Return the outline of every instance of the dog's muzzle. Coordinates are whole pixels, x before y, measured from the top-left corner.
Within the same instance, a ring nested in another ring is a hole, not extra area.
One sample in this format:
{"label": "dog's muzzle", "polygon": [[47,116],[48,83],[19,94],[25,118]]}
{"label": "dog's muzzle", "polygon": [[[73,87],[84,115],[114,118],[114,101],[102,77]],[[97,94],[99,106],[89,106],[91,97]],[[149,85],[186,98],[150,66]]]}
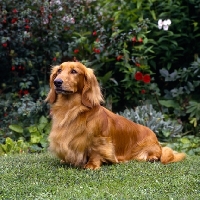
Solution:
{"label": "dog's muzzle", "polygon": [[58,78],[59,79],[55,79],[54,81],[55,89],[57,93],[70,94],[74,92],[72,91],[64,90],[62,86],[63,82],[63,80]]}
{"label": "dog's muzzle", "polygon": [[62,79],[55,79],[54,82],[54,86],[55,84],[56,88],[60,88],[61,87],[63,82]]}

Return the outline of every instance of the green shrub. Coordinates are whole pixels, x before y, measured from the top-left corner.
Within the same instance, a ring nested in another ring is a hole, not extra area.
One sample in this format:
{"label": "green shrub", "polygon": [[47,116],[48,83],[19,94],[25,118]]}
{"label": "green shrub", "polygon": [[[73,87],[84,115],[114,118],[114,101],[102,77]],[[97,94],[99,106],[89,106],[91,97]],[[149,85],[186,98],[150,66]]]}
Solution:
{"label": "green shrub", "polygon": [[[163,111],[166,113],[173,113],[174,115],[175,116],[180,118],[187,117],[186,123],[190,122],[196,130],[195,132],[198,133],[199,129],[200,112],[199,95],[198,95],[200,91],[199,89],[200,83],[199,79],[200,75],[200,60],[197,56],[196,61],[193,62],[189,68],[181,68],[172,72],[173,73],[169,73],[169,71],[165,69],[161,69],[160,72],[166,83],[169,83],[172,87],[168,89],[165,89],[165,95],[164,95],[162,100],[159,100],[159,105],[160,103],[163,107]],[[187,127],[185,131],[189,131]],[[191,125],[189,129],[192,129]]]}
{"label": "green shrub", "polygon": [[10,154],[23,153],[27,153],[28,151],[29,144],[24,142],[23,139],[20,139],[16,141],[13,141],[11,138],[7,137],[5,143],[6,144],[0,144],[0,156],[6,154]]}
{"label": "green shrub", "polygon": [[181,138],[177,138],[173,140],[168,142],[167,145],[168,146],[180,152],[181,151],[185,152],[188,155],[200,155],[200,137],[196,137],[193,135],[187,135],[189,136],[185,136]]}
{"label": "green shrub", "polygon": [[[199,133],[200,127],[199,122],[198,95],[193,95],[198,93],[198,74],[195,70],[199,67],[198,60],[190,66],[194,56],[199,53],[199,25],[198,21],[199,9],[199,1],[190,0],[166,1],[144,1],[140,0],[128,1],[95,0],[89,1],[81,0],[77,2],[72,0],[49,1],[37,0],[32,1],[0,0],[1,15],[0,20],[0,60],[1,64],[0,73],[1,84],[0,89],[0,142],[4,144],[6,136],[18,141],[20,134],[8,127],[16,123],[24,131],[27,127],[37,125],[41,116],[48,116],[48,107],[41,102],[47,94],[49,74],[51,66],[66,61],[81,61],[89,67],[94,68],[102,87],[106,102],[106,106],[115,111],[122,111],[126,107],[138,106],[139,102],[148,100],[153,105],[159,107],[160,111],[173,118],[183,121],[185,131],[192,130],[195,134]],[[158,19],[171,19],[172,23],[167,31],[157,29]],[[174,76],[174,80],[169,82],[163,74],[168,73],[168,78]],[[172,102],[172,97],[174,106],[168,107],[164,101]],[[23,138],[30,142],[30,132]],[[170,93],[177,96],[165,98]],[[179,91],[180,87],[184,88],[183,92]],[[174,83],[178,84],[175,89]],[[36,146],[41,145],[40,141]],[[31,97],[26,96],[29,93]],[[31,117],[34,111],[35,115]]]}
{"label": "green shrub", "polygon": [[[46,148],[48,143],[47,140],[47,136],[50,130],[50,120],[48,116],[47,106],[43,101],[44,100],[39,99],[35,102],[33,98],[28,94],[22,96],[20,100],[16,97],[12,96],[11,98],[11,93],[4,96],[6,98],[1,100],[0,106],[1,112],[4,113],[4,117],[1,119],[0,124],[1,128],[0,129],[0,143],[4,144],[4,142],[6,146],[6,138],[10,138],[10,140],[15,141],[23,140],[27,142],[28,150],[32,152],[35,151],[40,151],[44,148]],[[14,142],[12,146],[17,146]],[[16,150],[14,148],[12,151]],[[43,115],[47,116],[46,118]]]}
{"label": "green shrub", "polygon": [[177,122],[170,119],[167,119],[161,112],[157,112],[157,111],[153,109],[152,105],[144,105],[142,106],[137,106],[134,110],[132,109],[125,109],[124,112],[120,112],[120,116],[121,115],[131,120],[136,123],[149,127],[152,131],[154,131],[157,136],[158,136],[160,140],[165,141],[171,137],[174,137],[181,136],[182,132],[182,125]]}

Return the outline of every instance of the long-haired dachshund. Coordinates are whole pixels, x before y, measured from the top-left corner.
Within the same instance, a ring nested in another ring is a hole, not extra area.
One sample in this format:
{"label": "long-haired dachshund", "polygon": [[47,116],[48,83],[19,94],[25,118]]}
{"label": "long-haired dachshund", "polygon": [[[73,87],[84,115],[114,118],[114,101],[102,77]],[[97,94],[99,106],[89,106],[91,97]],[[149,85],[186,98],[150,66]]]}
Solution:
{"label": "long-haired dachshund", "polygon": [[167,147],[161,147],[154,132],[147,127],[135,123],[123,117],[116,114],[101,106],[103,99],[99,85],[92,69],[86,67],[82,64],[78,62],[65,62],[60,65],[52,68],[50,79],[50,90],[46,100],[51,104],[52,124],[52,128],[49,136],[50,146],[50,150],[58,156],[63,161],[74,166],[92,169],[98,169],[104,163],[116,163],[125,162],[130,160],[147,161],[153,162],[155,161],[159,161],[164,164],[180,161],[185,158],[185,153],[177,153]]}

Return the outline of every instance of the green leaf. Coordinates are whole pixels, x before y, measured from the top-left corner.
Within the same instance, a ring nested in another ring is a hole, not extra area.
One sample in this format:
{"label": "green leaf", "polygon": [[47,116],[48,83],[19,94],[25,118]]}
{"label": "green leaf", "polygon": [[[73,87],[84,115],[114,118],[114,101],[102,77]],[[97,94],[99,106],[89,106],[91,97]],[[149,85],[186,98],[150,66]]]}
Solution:
{"label": "green leaf", "polygon": [[137,0],[137,9],[140,9],[142,2],[142,0]]}
{"label": "green leaf", "polygon": [[18,133],[22,134],[23,133],[23,129],[20,125],[12,124],[10,126],[9,124],[9,129],[10,129]]}
{"label": "green leaf", "polygon": [[40,142],[42,138],[42,136],[40,135],[31,135],[31,140],[29,141],[33,144],[40,143]]}
{"label": "green leaf", "polygon": [[28,129],[31,134],[37,132],[38,131],[36,126],[31,126],[29,127],[28,128]]}
{"label": "green leaf", "polygon": [[109,79],[110,79],[112,75],[112,71],[107,72],[103,77],[98,77],[99,80],[104,84],[106,84]]}
{"label": "green leaf", "polygon": [[31,137],[30,141],[32,144],[39,143],[40,143],[41,139],[43,138],[39,131],[36,131],[31,133]]}
{"label": "green leaf", "polygon": [[160,69],[159,71],[162,76],[164,77],[168,77],[169,75],[169,74],[168,70],[164,69]]}
{"label": "green leaf", "polygon": [[171,131],[168,131],[162,130],[162,132],[165,137],[169,137],[171,133],[169,132]]}
{"label": "green leaf", "polygon": [[155,11],[154,10],[150,10],[150,12],[154,20],[158,19],[156,17]]}
{"label": "green leaf", "polygon": [[164,106],[170,108],[170,107],[175,108],[179,108],[180,107],[178,103],[177,103],[173,100],[159,100],[159,103]]}
{"label": "green leaf", "polygon": [[190,142],[190,140],[188,138],[184,137],[185,138],[181,138],[180,141],[184,144],[189,144]]}
{"label": "green leaf", "polygon": [[48,121],[46,117],[42,116],[41,116],[39,120],[39,123],[43,123],[44,124],[48,123]]}

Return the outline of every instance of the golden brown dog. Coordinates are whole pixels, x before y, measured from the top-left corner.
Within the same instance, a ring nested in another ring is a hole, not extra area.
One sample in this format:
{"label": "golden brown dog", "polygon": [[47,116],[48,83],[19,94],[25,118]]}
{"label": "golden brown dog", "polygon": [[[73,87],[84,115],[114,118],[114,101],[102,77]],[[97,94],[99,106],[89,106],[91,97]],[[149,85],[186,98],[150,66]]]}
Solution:
{"label": "golden brown dog", "polygon": [[114,163],[125,162],[130,160],[149,161],[159,161],[164,164],[180,161],[185,158],[185,153],[177,153],[167,147],[161,147],[156,136],[149,128],[135,123],[106,109],[100,105],[103,101],[103,99],[99,85],[92,69],[86,67],[82,64],[78,62],[65,62],[58,66],[53,67],[50,78],[50,91],[46,99],[52,106],[51,108],[52,118],[52,128],[49,136],[50,146],[50,150],[56,154],[61,160],[69,164],[80,167],[92,169],[98,169],[104,163]]}

